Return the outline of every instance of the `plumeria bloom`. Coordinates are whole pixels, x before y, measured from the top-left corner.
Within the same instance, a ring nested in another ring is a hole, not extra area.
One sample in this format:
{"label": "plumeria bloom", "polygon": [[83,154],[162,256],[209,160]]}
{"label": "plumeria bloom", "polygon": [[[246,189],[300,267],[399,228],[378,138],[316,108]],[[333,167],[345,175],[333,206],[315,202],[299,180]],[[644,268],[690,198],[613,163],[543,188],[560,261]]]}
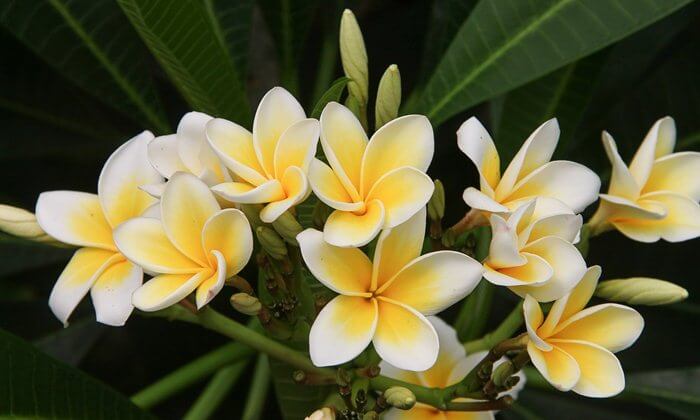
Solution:
{"label": "plumeria bloom", "polygon": [[260,218],[267,223],[271,223],[289,209],[305,200],[310,192],[307,176],[308,167],[315,153],[319,135],[318,120],[307,118],[303,109],[294,97],[283,88],[277,87],[272,89],[262,98],[255,115],[252,134],[243,127],[223,119],[214,119],[207,124],[206,132],[209,143],[226,167],[232,171],[238,178],[235,182],[224,182],[211,189],[225,199],[237,203],[260,203],[267,204],[260,213]]}
{"label": "plumeria bloom", "polygon": [[530,296],[526,296],[523,309],[529,339],[527,350],[533,364],[547,381],[556,388],[563,391],[572,390],[579,394],[590,397],[611,397],[621,392],[625,385],[625,377],[619,361],[613,353],[623,350],[632,345],[642,332],[644,321],[640,314],[632,308],[617,304],[602,304],[584,309],[594,292],[601,273],[600,266],[592,266],[585,274],[578,285],[569,293],[554,303],[545,319],[537,301]]}
{"label": "plumeria bloom", "polygon": [[380,234],[372,263],[360,249],[336,247],[325,242],[322,233],[311,228],[301,232],[297,237],[304,260],[312,274],[322,283],[339,294],[325,306],[316,319],[310,331],[310,356],[316,366],[340,365],[359,355],[371,342],[382,359],[401,369],[417,371],[426,370],[434,364],[438,354],[438,338],[434,328],[424,316],[437,313],[458,301],[471,292],[481,278],[482,268],[480,264],[464,254],[452,251],[439,251],[420,256],[426,224],[426,210],[422,209],[405,223]]}
{"label": "plumeria bloom", "polygon": [[114,238],[118,248],[126,257],[156,276],[134,292],[132,302],[137,308],[146,311],[157,311],[178,302],[196,290],[196,304],[199,309],[208,303],[222,289],[225,280],[239,272],[247,263],[252,253],[253,243],[251,228],[243,213],[236,209],[221,209],[214,195],[203,181],[191,174],[179,172],[174,174],[166,185],[159,204],[160,219],[145,217],[135,218],[124,223],[115,230]]}
{"label": "plumeria bloom", "polygon": [[427,118],[419,115],[402,116],[380,127],[369,141],[361,124],[350,110],[340,104],[331,102],[324,109],[320,118],[322,147],[330,166],[317,159],[312,161],[309,171],[309,177],[312,189],[319,199],[335,210],[328,218],[324,228],[324,239],[334,246],[349,247],[363,246],[368,243],[383,229],[390,229],[406,221],[428,202],[434,189],[433,182],[425,173],[432,159],[434,151],[434,140],[432,128]]}
{"label": "plumeria bloom", "polygon": [[491,214],[490,219],[492,235],[488,256],[484,262],[484,277],[493,284],[509,287],[512,291],[521,296],[528,294],[539,301],[546,302],[561,298],[574,287],[586,271],[586,264],[580,253],[573,244],[577,241],[582,224],[581,215],[574,215],[564,204],[552,199],[547,200],[537,199],[521,205],[506,219],[497,214]]}
{"label": "plumeria bloom", "polygon": [[[459,382],[487,355],[486,351],[480,352],[467,356],[463,345],[459,340],[456,332],[453,328],[436,316],[432,316],[427,318],[435,329],[438,335],[440,348],[437,360],[431,368],[422,372],[416,372],[399,369],[384,361],[380,365],[382,375],[406,382],[431,388],[446,388]],[[392,408],[385,413],[383,418],[387,420],[481,420],[494,420],[494,411],[471,412],[449,411],[442,411],[428,405],[419,402],[409,410],[403,410]],[[516,375],[520,378],[516,386],[503,394],[516,398],[519,391],[525,387],[525,375],[519,371]],[[460,402],[475,401],[465,398],[461,398],[454,400]],[[494,364],[495,368],[507,359],[502,358]]]}
{"label": "plumeria bloom", "polygon": [[463,199],[471,208],[490,213],[507,213],[512,211],[525,201],[536,197],[557,199],[565,204],[575,213],[579,213],[587,206],[597,200],[601,180],[594,172],[582,165],[568,161],[550,161],[558,142],[560,130],[556,118],[547,121],[537,128],[528,138],[502,174],[500,168],[500,159],[494,143],[488,132],[476,118],[472,117],[462,124],[457,133],[459,147],[477,167],[480,177],[480,190],[470,187],[464,191]]}
{"label": "plumeria bloom", "polygon": [[50,295],[49,306],[57,318],[66,325],[70,315],[89,290],[98,322],[115,326],[123,326],[133,310],[131,295],[142,284],[143,274],[141,267],[128,261],[118,250],[113,239],[113,230],[125,221],[152,209],[156,200],[138,188],[142,184],[160,183],[163,179],[151,166],[146,157],[147,144],[154,136],[147,130],[124,144],[113,153],[105,164],[99,177],[97,195],[82,192],[66,191],[45,192],[40,195],[36,207],[37,220],[42,229],[58,241],[79,247],[60,276]]}
{"label": "plumeria bloom", "polygon": [[637,151],[628,168],[619,155],[614,139],[607,132],[603,132],[602,139],[607,154],[612,164],[612,173],[608,193],[600,195],[601,200],[600,207],[590,222],[592,230],[600,232],[614,227],[629,238],[642,242],[655,242],[661,239],[671,242],[677,242],[692,239],[700,236],[700,158],[700,152],[683,152],[673,153],[676,137],[676,127],[673,119],[668,116],[657,121],[652,127]]}
{"label": "plumeria bloom", "polygon": [[[211,149],[206,140],[205,126],[213,118],[206,114],[198,112],[189,112],[182,117],[178,125],[176,134],[166,135],[157,137],[148,144],[148,157],[152,165],[164,178],[169,179],[177,172],[187,172],[193,174],[203,180],[207,185],[212,186],[231,180],[230,174]],[[166,184],[164,183],[143,185],[142,189],[155,197],[160,197]]]}

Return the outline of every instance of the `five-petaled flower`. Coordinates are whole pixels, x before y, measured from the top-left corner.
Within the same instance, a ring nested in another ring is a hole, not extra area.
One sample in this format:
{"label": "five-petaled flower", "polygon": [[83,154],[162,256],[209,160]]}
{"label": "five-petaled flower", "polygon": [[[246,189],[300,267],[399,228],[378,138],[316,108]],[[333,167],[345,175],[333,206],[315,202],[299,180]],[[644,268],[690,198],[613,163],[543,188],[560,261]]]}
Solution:
{"label": "five-petaled flower", "polygon": [[640,314],[632,308],[617,304],[601,304],[584,309],[594,292],[601,273],[600,266],[594,266],[589,268],[577,286],[568,294],[554,302],[545,320],[537,301],[530,296],[526,296],[523,309],[529,339],[527,349],[533,364],[547,381],[556,388],[563,391],[572,390],[579,394],[590,397],[611,397],[622,391],[625,385],[624,373],[618,359],[613,353],[620,351],[632,345],[642,332],[644,321]]}
{"label": "five-petaled flower", "polygon": [[338,365],[351,360],[362,352],[371,342],[382,359],[401,369],[420,371],[430,368],[436,361],[438,354],[438,335],[425,316],[435,314],[460,300],[473,290],[483,274],[481,265],[467,255],[452,251],[439,251],[420,256],[426,224],[426,212],[423,208],[406,222],[381,234],[376,247],[373,264],[360,249],[336,247],[325,242],[322,233],[313,229],[304,230],[297,237],[304,260],[312,274],[322,283],[339,294],[325,306],[316,319],[311,329],[309,340],[311,360],[318,366]]}
{"label": "five-petaled flower", "polygon": [[132,300],[135,307],[145,311],[157,311],[178,302],[196,290],[196,304],[199,309],[208,303],[222,288],[226,279],[236,274],[247,264],[253,249],[253,240],[250,225],[241,211],[236,209],[221,209],[215,197],[203,181],[189,173],[178,172],[171,177],[163,192],[160,203],[160,218],[142,217],[132,219],[119,226],[114,233],[114,241],[121,252],[129,259],[156,276],[134,291]]}
{"label": "five-petaled flower", "polygon": [[676,139],[676,127],[673,119],[668,116],[659,120],[651,127],[628,168],[620,156],[613,138],[607,132],[603,132],[602,138],[605,150],[612,164],[612,173],[608,193],[600,195],[601,205],[589,223],[593,230],[603,231],[613,227],[631,239],[642,242],[655,242],[662,238],[672,243],[692,239],[700,235],[700,153],[692,151],[673,153]]}
{"label": "five-petaled flower", "polygon": [[259,105],[254,120],[252,134],[243,127],[223,119],[214,119],[207,124],[206,133],[209,143],[226,167],[237,176],[237,181],[220,183],[211,189],[225,199],[237,203],[267,203],[260,213],[261,220],[269,224],[289,209],[305,200],[310,192],[307,176],[308,167],[315,153],[319,135],[319,124],[317,120],[306,117],[304,110],[294,97],[283,88],[277,87],[272,89],[264,96]]}
{"label": "five-petaled flower", "polygon": [[150,132],[145,131],[124,144],[113,153],[104,165],[98,181],[98,194],[69,191],[58,191],[44,192],[39,196],[36,207],[37,220],[42,229],[58,241],[79,247],[60,276],[50,295],[49,306],[58,319],[66,325],[70,315],[89,290],[98,322],[115,326],[123,326],[133,310],[131,295],[143,282],[142,268],[130,262],[119,252],[113,239],[113,230],[125,221],[153,208],[155,199],[139,189],[139,185],[159,183],[163,179],[151,166],[146,157],[147,143],[154,138]]}
{"label": "five-petaled flower", "polygon": [[335,210],[327,219],[324,229],[324,240],[333,245],[343,247],[363,246],[368,243],[383,229],[390,229],[406,221],[428,202],[434,189],[433,182],[425,173],[432,159],[434,151],[434,141],[432,128],[427,118],[419,115],[409,115],[398,118],[382,126],[369,141],[361,124],[350,110],[333,101],[325,107],[320,118],[322,148],[330,166],[318,159],[312,161],[309,171],[309,177],[312,189],[319,199]]}

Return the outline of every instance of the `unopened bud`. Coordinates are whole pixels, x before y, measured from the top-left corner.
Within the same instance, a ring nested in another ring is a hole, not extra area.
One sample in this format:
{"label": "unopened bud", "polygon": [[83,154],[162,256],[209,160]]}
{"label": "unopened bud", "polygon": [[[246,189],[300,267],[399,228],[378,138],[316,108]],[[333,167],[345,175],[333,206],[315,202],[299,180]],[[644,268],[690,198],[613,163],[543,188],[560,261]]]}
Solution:
{"label": "unopened bud", "polygon": [[601,282],[597,287],[595,295],[599,297],[607,300],[626,303],[636,305],[646,305],[650,306],[670,304],[686,299],[689,296],[687,290],[673,283],[666,281],[652,278],[640,277],[611,280]]}
{"label": "unopened bud", "polygon": [[354,98],[360,111],[358,116],[360,120],[366,128],[366,107],[368,100],[368,62],[366,50],[361,30],[353,13],[349,9],[345,9],[341,18],[339,39],[341,60],[345,75],[351,79],[348,84],[349,97]]}
{"label": "unopened bud", "polygon": [[277,218],[272,224],[275,231],[287,242],[295,246],[299,246],[296,240],[296,236],[304,229],[302,227],[295,217],[288,211]]}
{"label": "unopened bud", "polygon": [[514,368],[511,361],[507,360],[500,364],[493,370],[492,377],[493,382],[496,386],[503,387],[507,381],[513,373]]}
{"label": "unopened bud", "polygon": [[391,387],[384,391],[383,396],[387,403],[392,406],[399,409],[405,410],[409,410],[414,406],[416,402],[416,398],[412,391],[404,387],[398,386],[394,386],[396,387]]}
{"label": "unopened bud", "polygon": [[279,260],[283,259],[287,254],[287,248],[284,241],[282,239],[274,230],[266,226],[260,226],[255,229],[256,235],[263,249],[273,258]]}
{"label": "unopened bud", "polygon": [[434,180],[434,190],[427,207],[428,215],[431,221],[439,222],[444,216],[445,206],[445,193],[443,185],[440,180]]}
{"label": "unopened bud", "polygon": [[46,234],[37,222],[36,216],[32,213],[23,209],[7,205],[0,204],[0,230],[15,236],[34,241],[41,242],[55,242],[55,240]]}
{"label": "unopened bud", "polygon": [[262,308],[261,302],[257,298],[246,293],[237,293],[232,295],[230,299],[230,303],[234,309],[246,315],[252,316],[256,316],[260,312]]}
{"label": "unopened bud", "polygon": [[375,129],[379,129],[383,125],[397,117],[401,101],[401,79],[398,66],[392,63],[385,71],[379,83],[375,107]]}
{"label": "unopened bud", "polygon": [[305,420],[335,420],[335,413],[333,409],[328,407],[324,407],[315,411],[310,415],[305,418]]}

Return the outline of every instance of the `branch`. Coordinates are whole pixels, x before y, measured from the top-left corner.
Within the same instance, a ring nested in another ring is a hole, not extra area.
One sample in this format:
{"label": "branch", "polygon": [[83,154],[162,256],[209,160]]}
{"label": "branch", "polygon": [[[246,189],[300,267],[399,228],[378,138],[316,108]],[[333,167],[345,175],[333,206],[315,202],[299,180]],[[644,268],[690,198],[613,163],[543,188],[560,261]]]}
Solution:
{"label": "branch", "polygon": [[520,301],[516,306],[497,328],[491,332],[476,340],[470,341],[464,344],[465,349],[467,354],[472,354],[481,351],[490,349],[495,346],[500,342],[509,338],[519,329],[523,322],[522,301]]}

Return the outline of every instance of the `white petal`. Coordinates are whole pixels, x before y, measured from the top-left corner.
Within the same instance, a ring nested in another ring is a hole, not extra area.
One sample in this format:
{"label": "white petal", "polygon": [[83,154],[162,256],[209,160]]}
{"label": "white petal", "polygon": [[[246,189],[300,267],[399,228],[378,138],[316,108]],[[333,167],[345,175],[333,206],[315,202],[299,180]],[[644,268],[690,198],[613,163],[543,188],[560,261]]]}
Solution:
{"label": "white petal", "polygon": [[543,336],[547,337],[553,334],[559,324],[566,320],[571,316],[584,308],[594,294],[597,284],[601,274],[601,267],[596,265],[589,267],[585,274],[572,291],[554,302],[550,310],[544,323],[540,328],[539,333]]}
{"label": "white petal", "polygon": [[648,193],[640,198],[639,204],[645,206],[649,204],[666,209],[667,213],[663,219],[620,219],[612,220],[613,225],[621,232],[632,239],[643,242],[653,242],[663,239],[670,242],[679,242],[692,239],[700,236],[700,205],[696,202],[685,196],[669,192]]}
{"label": "white petal", "polygon": [[500,159],[494,143],[490,135],[476,117],[471,117],[461,125],[457,132],[458,146],[463,153],[473,162],[479,171],[481,188],[484,189],[493,195],[494,190],[500,180]]}
{"label": "white petal", "polygon": [[700,152],[681,152],[661,157],[655,161],[647,183],[642,190],[642,194],[659,191],[669,191],[684,195],[696,202],[700,200],[700,161]]}
{"label": "white petal", "polygon": [[484,193],[472,187],[468,187],[463,194],[463,199],[467,205],[474,209],[476,209],[488,212],[499,213],[506,213],[510,212],[509,208],[502,205]]}
{"label": "white petal", "polygon": [[649,178],[655,160],[672,152],[675,145],[676,135],[676,129],[674,120],[670,117],[665,117],[656,121],[645,137],[630,164],[629,168],[632,175],[639,186],[644,186]]}
{"label": "white petal", "polygon": [[625,386],[625,376],[619,361],[614,354],[599,345],[579,340],[560,340],[552,339],[553,344],[575,359],[580,369],[581,374],[579,380],[571,390],[581,395],[594,398],[608,398],[616,395],[623,391]]}
{"label": "white petal", "polygon": [[238,176],[247,182],[255,186],[261,185],[267,181],[264,171],[258,160],[253,143],[253,135],[246,129],[232,122],[222,119],[217,118],[210,121],[206,127],[206,134],[209,145],[225,166]]}
{"label": "white petal", "polygon": [[168,178],[172,176],[175,172],[188,170],[180,158],[178,153],[177,134],[172,134],[156,137],[148,144],[147,153],[148,158],[154,169],[160,173],[163,177]]}
{"label": "white petal", "polygon": [[212,275],[212,270],[207,269],[194,274],[165,274],[159,275],[146,282],[145,284],[135,291],[132,297],[132,302],[135,307],[141,310],[149,312],[156,311],[163,309],[179,302],[190,294],[204,281]]}
{"label": "white petal", "polygon": [[275,150],[274,157],[275,177],[280,180],[284,175],[286,170],[291,166],[299,167],[305,173],[307,173],[311,161],[315,156],[320,130],[319,122],[314,119],[304,119],[290,126],[281,136]]}
{"label": "white petal", "polygon": [[602,135],[603,145],[606,153],[612,165],[612,172],[608,194],[621,197],[631,200],[636,200],[639,194],[641,186],[637,184],[634,178],[620,156],[615,142],[611,135],[604,131]]}
{"label": "white petal", "polygon": [[308,178],[314,193],[319,199],[333,209],[345,211],[359,211],[363,206],[363,202],[353,202],[353,199],[347,191],[337,175],[328,165],[318,159],[313,159],[310,165]]}
{"label": "white petal", "polygon": [[247,183],[237,182],[230,182],[219,184],[211,188],[212,191],[227,200],[235,203],[250,204],[267,203],[284,199],[285,195],[281,182],[276,179],[272,179],[256,187],[256,186]]}
{"label": "white petal", "polygon": [[209,262],[211,266],[222,266],[218,261],[214,261],[212,255],[214,251],[222,254],[226,267],[225,278],[231,277],[241,271],[248,262],[253,252],[253,239],[251,227],[245,215],[239,209],[225,209],[211,217],[206,223],[202,232],[202,242],[204,250],[210,255]]}
{"label": "white petal", "polygon": [[427,204],[434,191],[434,182],[425,174],[412,167],[400,167],[388,172],[376,181],[366,197],[366,203],[376,199],[381,202],[385,210],[384,229],[392,228],[406,221]]}
{"label": "white petal", "polygon": [[641,334],[644,326],[644,321],[641,315],[635,310],[627,306],[616,304],[602,304],[587,308],[573,315],[559,325],[551,338],[581,340],[597,344],[613,352],[621,351],[631,346]]}
{"label": "white petal", "polygon": [[[140,189],[152,197],[158,199],[160,199],[167,183],[165,182],[160,183],[140,185],[139,188]],[[145,214],[145,210],[142,214],[143,215]],[[158,206],[159,209],[159,203]]]}
{"label": "white petal", "polygon": [[552,351],[552,346],[542,339],[538,334],[538,330],[543,322],[543,313],[539,304],[532,296],[526,295],[524,300],[523,307],[524,321],[529,339],[538,349],[545,351]]}
{"label": "white petal", "polygon": [[131,314],[134,308],[131,301],[132,295],[142,284],[143,280],[143,272],[140,267],[126,260],[124,260],[110,266],[100,274],[91,289],[91,298],[95,309],[97,321],[101,323],[113,326],[120,326],[124,325]]}
{"label": "white petal", "polygon": [[202,148],[208,147],[206,140],[205,128],[207,123],[213,118],[209,115],[199,112],[187,112],[181,119],[177,128],[177,133],[178,153],[181,160],[191,173],[198,176],[204,168],[200,159]]}
{"label": "white petal", "polygon": [[519,250],[517,233],[515,227],[511,226],[508,222],[498,215],[492,214],[490,219],[492,234],[489,250],[488,261],[490,266],[496,268],[504,268],[521,266],[527,263],[527,259],[520,254]]}

